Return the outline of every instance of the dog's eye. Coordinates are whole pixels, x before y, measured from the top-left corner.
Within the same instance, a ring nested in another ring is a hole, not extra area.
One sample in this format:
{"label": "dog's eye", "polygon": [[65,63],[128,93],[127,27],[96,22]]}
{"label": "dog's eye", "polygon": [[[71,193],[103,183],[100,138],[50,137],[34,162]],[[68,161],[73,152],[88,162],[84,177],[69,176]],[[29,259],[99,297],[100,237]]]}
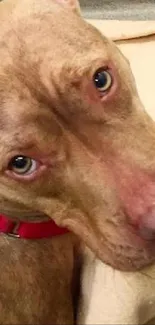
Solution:
{"label": "dog's eye", "polygon": [[98,91],[102,93],[106,92],[111,88],[112,84],[112,77],[109,71],[104,69],[99,69],[101,70],[97,70],[97,71],[94,75],[94,82],[95,86],[98,90]]}
{"label": "dog's eye", "polygon": [[16,156],[10,161],[9,165],[9,169],[14,173],[20,175],[27,175],[31,174],[36,170],[37,166],[37,162],[34,160],[28,157],[24,156]]}

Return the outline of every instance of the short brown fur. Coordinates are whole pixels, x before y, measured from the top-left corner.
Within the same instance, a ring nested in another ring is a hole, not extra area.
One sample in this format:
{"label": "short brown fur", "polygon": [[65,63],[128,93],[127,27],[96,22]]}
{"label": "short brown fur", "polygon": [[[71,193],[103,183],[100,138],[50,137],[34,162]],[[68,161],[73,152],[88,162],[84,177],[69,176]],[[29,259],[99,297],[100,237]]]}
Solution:
{"label": "short brown fur", "polygon": [[[155,197],[155,124],[146,114],[138,96],[134,80],[128,62],[113,43],[105,38],[96,30],[80,17],[76,1],[33,0],[5,1],[0,6],[1,15],[0,42],[0,158],[0,210],[14,220],[42,221],[51,217],[58,225],[67,227],[71,233],[55,238],[32,241],[12,238],[0,234],[0,253],[1,257],[0,270],[0,324],[73,324],[75,316],[74,308],[75,297],[73,287],[74,273],[79,256],[82,256],[82,249],[78,249],[83,243],[93,250],[100,259],[116,268],[126,270],[136,270],[155,261],[155,242],[143,239],[136,228],[141,216],[147,214]],[[24,155],[34,158],[40,157],[48,160],[48,167],[42,175],[31,182],[13,179],[6,174],[10,160],[14,155]],[[116,89],[110,97],[100,98],[93,82],[94,72],[101,67],[110,67],[116,80]]]}

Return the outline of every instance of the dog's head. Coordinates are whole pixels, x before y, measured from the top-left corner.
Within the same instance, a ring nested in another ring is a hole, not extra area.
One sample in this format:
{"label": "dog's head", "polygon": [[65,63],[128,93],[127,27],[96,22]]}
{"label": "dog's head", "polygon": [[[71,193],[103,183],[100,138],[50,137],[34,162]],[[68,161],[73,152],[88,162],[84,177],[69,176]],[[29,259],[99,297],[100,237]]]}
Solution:
{"label": "dog's head", "polygon": [[67,227],[83,241],[104,261],[120,269],[136,269],[155,261],[155,244],[153,232],[155,227],[155,127],[153,122],[144,110],[137,93],[134,79],[128,62],[113,43],[104,37],[94,28],[84,21],[80,15],[77,1],[72,0],[16,0],[8,2],[1,3],[0,54],[1,61],[0,66],[0,208],[2,212],[7,212],[11,217],[18,216],[22,218],[39,214],[53,218],[58,225]]}

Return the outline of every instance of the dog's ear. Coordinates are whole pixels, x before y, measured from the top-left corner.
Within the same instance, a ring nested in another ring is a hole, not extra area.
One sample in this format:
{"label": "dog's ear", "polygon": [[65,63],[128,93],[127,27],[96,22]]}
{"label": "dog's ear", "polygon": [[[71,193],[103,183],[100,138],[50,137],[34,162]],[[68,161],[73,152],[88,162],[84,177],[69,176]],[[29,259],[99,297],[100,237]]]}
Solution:
{"label": "dog's ear", "polygon": [[55,0],[65,6],[69,6],[67,7],[69,8],[79,14],[80,14],[80,8],[79,1],[77,0]]}

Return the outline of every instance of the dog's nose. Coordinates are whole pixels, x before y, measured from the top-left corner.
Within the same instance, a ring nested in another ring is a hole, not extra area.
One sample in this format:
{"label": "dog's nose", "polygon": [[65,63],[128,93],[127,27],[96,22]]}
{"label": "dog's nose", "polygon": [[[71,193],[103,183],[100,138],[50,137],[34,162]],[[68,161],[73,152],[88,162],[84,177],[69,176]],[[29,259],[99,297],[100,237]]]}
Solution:
{"label": "dog's nose", "polygon": [[146,240],[154,240],[155,238],[155,206],[153,206],[153,207],[149,209],[148,213],[147,213],[139,219],[139,233],[142,238]]}

